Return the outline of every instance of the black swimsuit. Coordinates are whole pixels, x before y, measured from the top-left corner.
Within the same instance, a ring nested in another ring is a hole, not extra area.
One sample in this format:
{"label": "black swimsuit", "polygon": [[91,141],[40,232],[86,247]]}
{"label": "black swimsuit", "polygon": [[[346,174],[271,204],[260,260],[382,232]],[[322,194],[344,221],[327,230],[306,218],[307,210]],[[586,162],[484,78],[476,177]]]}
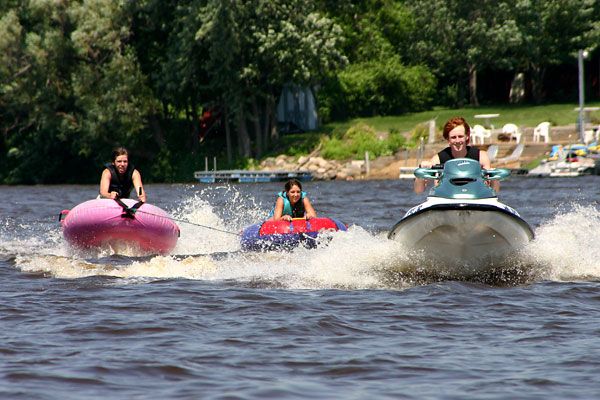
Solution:
{"label": "black swimsuit", "polygon": [[[440,160],[440,164],[445,164],[445,162],[454,158],[451,151],[451,147],[447,147],[439,152],[438,156]],[[479,156],[480,152],[479,148],[475,147],[467,146],[467,155],[463,158],[469,158],[478,161],[480,160]]]}

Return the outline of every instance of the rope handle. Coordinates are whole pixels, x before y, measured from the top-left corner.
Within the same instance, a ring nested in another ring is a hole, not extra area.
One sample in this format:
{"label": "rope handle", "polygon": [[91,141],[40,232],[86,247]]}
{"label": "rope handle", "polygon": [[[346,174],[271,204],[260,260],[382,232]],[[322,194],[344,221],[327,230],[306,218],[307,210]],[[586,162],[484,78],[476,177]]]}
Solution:
{"label": "rope handle", "polygon": [[123,209],[123,213],[121,215],[122,218],[128,218],[133,219],[135,218],[135,214],[138,210],[144,203],[145,202],[139,201],[129,208],[122,200],[117,197],[117,198],[114,199],[117,204]]}

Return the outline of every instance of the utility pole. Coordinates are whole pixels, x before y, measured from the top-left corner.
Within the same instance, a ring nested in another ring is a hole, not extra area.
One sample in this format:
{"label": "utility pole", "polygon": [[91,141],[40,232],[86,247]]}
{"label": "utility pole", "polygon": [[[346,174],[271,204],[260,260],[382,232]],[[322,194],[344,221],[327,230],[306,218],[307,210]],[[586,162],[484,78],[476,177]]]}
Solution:
{"label": "utility pole", "polygon": [[579,135],[579,139],[583,144],[584,138],[585,123],[584,116],[584,71],[583,60],[587,57],[588,53],[586,50],[581,50],[581,48],[578,52],[578,73],[579,95],[579,114],[578,119]]}

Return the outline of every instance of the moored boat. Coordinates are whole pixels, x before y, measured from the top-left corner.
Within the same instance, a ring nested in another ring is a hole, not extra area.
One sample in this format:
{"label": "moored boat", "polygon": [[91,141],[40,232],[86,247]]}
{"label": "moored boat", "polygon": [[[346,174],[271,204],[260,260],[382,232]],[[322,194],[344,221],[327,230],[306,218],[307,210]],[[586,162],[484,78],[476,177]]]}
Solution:
{"label": "moored boat", "polygon": [[528,175],[540,177],[576,177],[593,173],[595,169],[595,165],[596,161],[595,156],[589,153],[595,152],[596,146],[588,146],[577,144],[565,146],[559,145],[554,145],[548,158],[541,161],[541,164],[529,171]]}
{"label": "moored boat", "polygon": [[300,245],[309,248],[313,248],[317,245],[319,238],[324,232],[346,231],[346,226],[338,220],[331,218],[296,218],[291,221],[280,220],[276,221],[270,219],[260,223],[254,224],[244,229],[241,236],[241,246],[243,250],[262,251],[269,250],[292,249]]}
{"label": "moored boat", "polygon": [[121,199],[116,201],[109,199],[94,199],[82,203],[70,210],[62,210],[60,220],[64,236],[68,243],[74,247],[84,249],[110,247],[117,250],[125,246],[131,246],[145,253],[160,254],[166,254],[173,250],[177,242],[180,232],[179,228],[168,214],[160,208],[148,203],[137,202],[131,199]]}
{"label": "moored boat", "polygon": [[495,192],[485,181],[504,179],[510,175],[510,170],[504,169],[482,170],[478,161],[467,159],[454,159],[446,162],[443,168],[417,169],[414,174],[419,178],[436,180],[440,183],[432,189],[425,202],[410,209],[388,234],[388,238],[399,241],[407,250],[419,252],[431,263],[445,270],[454,266],[492,267],[501,263],[528,243],[534,236],[532,229],[521,217],[517,211],[499,201]]}

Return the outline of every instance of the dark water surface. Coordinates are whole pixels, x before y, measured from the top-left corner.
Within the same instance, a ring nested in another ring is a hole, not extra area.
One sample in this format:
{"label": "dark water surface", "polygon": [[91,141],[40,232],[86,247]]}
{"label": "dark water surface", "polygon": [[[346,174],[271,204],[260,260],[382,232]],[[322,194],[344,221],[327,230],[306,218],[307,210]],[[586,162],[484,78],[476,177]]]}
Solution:
{"label": "dark water surface", "polygon": [[537,237],[499,280],[438,281],[421,270],[399,245],[386,239],[386,232],[409,208],[425,199],[410,192],[411,181],[313,182],[304,185],[318,213],[349,223],[349,232],[334,234],[330,243],[313,250],[298,249],[290,253],[241,253],[236,232],[266,216],[282,184],[216,185],[147,185],[149,200],[181,221],[181,238],[171,256],[115,255],[108,249],[84,253],[71,249],[63,240],[58,222],[59,212],[95,196],[96,186],[0,187],[0,398],[13,399],[266,399],[321,398],[344,399],[386,398],[395,399],[600,399],[600,214],[598,206],[600,176],[549,179],[515,178],[503,183],[500,200],[518,210],[534,229]]}

